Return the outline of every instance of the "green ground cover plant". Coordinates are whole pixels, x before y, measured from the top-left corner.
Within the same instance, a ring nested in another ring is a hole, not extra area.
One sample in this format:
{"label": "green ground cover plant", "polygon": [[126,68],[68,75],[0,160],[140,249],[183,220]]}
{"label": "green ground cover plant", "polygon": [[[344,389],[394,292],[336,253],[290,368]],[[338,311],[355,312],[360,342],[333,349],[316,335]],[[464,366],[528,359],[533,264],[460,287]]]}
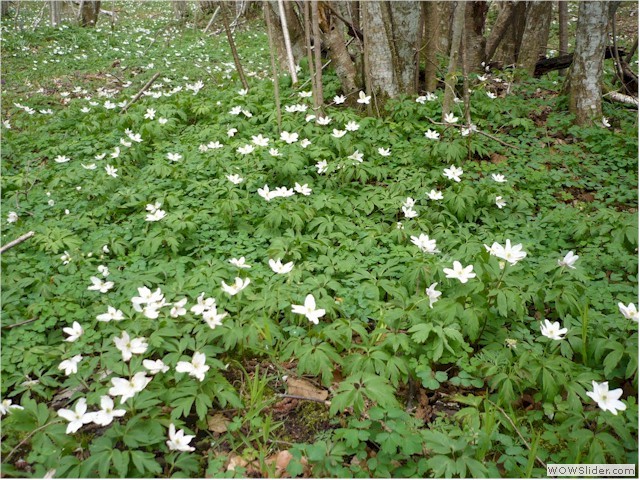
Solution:
{"label": "green ground cover plant", "polygon": [[[237,30],[235,35],[251,88],[241,89],[224,35],[205,36],[193,25],[173,22],[166,3],[103,2],[130,12],[111,26],[106,19],[95,28],[31,26],[40,9],[27,1],[20,18],[2,21],[2,245],[32,230],[33,237],[2,254],[2,472],[10,477],[212,477],[281,476],[352,477],[545,477],[545,463],[637,463],[638,316],[637,312],[637,113],[606,103],[603,124],[588,128],[572,127],[558,75],[512,84],[509,72],[473,76],[470,131],[440,120],[442,94],[392,100],[380,119],[334,101],[321,113],[312,111],[304,63],[298,86],[281,77],[282,131],[278,130],[266,35],[255,22]],[[325,73],[325,98],[341,95],[338,79]],[[161,74],[146,94],[123,111],[131,99],[156,72]]]}

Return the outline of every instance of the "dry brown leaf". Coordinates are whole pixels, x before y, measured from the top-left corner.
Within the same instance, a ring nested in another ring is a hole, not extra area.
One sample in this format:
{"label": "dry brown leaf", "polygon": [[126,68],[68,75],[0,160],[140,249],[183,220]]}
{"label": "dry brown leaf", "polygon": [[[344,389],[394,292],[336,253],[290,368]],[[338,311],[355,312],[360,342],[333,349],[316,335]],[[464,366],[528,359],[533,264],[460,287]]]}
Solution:
{"label": "dry brown leaf", "polygon": [[285,472],[289,464],[293,457],[293,455],[287,450],[283,450],[277,454],[276,461],[276,472],[280,475]]}
{"label": "dry brown leaf", "polygon": [[227,466],[227,471],[231,471],[235,470],[237,467],[246,467],[248,463],[245,459],[238,455],[234,455],[230,457],[229,462]]}
{"label": "dry brown leaf", "polygon": [[209,430],[216,433],[224,433],[227,431],[227,427],[230,422],[225,416],[217,412],[215,415],[208,417],[207,422]]}
{"label": "dry brown leaf", "polygon": [[301,378],[299,379],[289,377],[287,378],[288,392],[289,394],[307,398],[319,401],[325,401],[328,397],[329,394],[327,390],[317,388],[307,380]]}
{"label": "dry brown leaf", "polygon": [[493,153],[491,156],[491,162],[495,164],[499,164],[507,160],[507,157],[503,155],[497,153]]}

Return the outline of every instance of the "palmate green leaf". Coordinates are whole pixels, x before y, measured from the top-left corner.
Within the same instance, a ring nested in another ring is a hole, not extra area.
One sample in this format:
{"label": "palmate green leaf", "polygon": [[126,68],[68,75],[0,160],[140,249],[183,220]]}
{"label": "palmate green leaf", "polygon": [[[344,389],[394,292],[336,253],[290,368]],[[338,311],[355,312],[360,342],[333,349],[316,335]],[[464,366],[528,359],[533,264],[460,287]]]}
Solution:
{"label": "palmate green leaf", "polygon": [[398,406],[398,402],[395,396],[395,389],[383,378],[377,375],[371,374],[363,374],[361,380],[364,386],[363,391],[370,399],[378,403],[378,405],[384,408],[389,408]]}
{"label": "palmate green leaf", "polygon": [[299,360],[298,367],[298,372],[302,374],[306,373],[314,375],[321,374],[323,383],[328,386],[333,378],[334,364],[341,364],[341,359],[332,346],[326,343],[324,343],[316,346],[304,345],[296,354]]}
{"label": "palmate green leaf", "polygon": [[356,388],[352,382],[344,381],[338,389],[336,393],[331,400],[331,404],[329,413],[332,417],[338,412],[350,407],[353,408],[354,413],[359,414],[364,411],[364,398],[361,390]]}
{"label": "palmate green leaf", "polygon": [[622,344],[618,343],[614,343],[610,345],[611,351],[605,358],[603,362],[604,372],[605,377],[608,378],[610,377],[612,372],[620,365],[620,362],[624,354],[624,348]]}
{"label": "palmate green leaf", "polygon": [[125,444],[132,448],[137,448],[141,446],[151,445],[160,443],[164,440],[165,436],[162,426],[158,422],[150,420],[143,420],[139,415],[129,420],[125,426],[124,434],[122,438]]}
{"label": "palmate green leaf", "polygon": [[144,452],[137,450],[130,450],[131,462],[142,477],[153,477],[163,471],[162,468],[155,459],[154,455],[148,452]]}
{"label": "palmate green leaf", "polygon": [[415,325],[408,330],[408,333],[414,334],[411,336],[412,340],[418,343],[426,343],[434,329],[434,325],[431,323],[420,323],[422,324]]}

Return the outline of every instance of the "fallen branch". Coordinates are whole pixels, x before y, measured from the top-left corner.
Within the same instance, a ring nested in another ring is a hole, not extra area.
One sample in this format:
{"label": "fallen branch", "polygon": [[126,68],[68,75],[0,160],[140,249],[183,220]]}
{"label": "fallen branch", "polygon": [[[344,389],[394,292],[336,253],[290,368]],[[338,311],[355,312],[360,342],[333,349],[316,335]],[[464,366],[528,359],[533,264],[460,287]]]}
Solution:
{"label": "fallen branch", "polygon": [[[569,67],[573,60],[573,53],[562,55],[556,57],[543,59],[538,61],[535,66],[534,77],[539,77],[551,71],[564,69]],[[605,59],[615,58],[616,53],[621,56],[625,56],[626,54],[625,50],[619,49],[616,50],[610,46],[605,49]]]}
{"label": "fallen branch", "polygon": [[203,35],[205,35],[215,20],[216,17],[220,9],[220,6],[217,6],[215,10],[203,33]]}
{"label": "fallen branch", "polygon": [[301,400],[311,401],[319,403],[322,403],[328,406],[330,406],[331,402],[327,400],[322,400],[315,398],[296,395],[284,394],[277,394],[278,397],[285,398],[289,398]]}
{"label": "fallen branch", "polygon": [[4,463],[8,463],[9,459],[15,454],[18,449],[28,441],[34,434],[43,429],[57,423],[62,423],[62,420],[56,419],[50,422],[35,429],[28,433],[23,440],[10,451],[9,454],[4,457],[3,460]]}
{"label": "fallen branch", "polygon": [[120,112],[121,114],[127,111],[130,106],[138,100],[141,96],[155,81],[160,75],[160,72],[156,72],[153,76],[142,88],[133,98]]}
{"label": "fallen branch", "polygon": [[[507,143],[492,135],[487,133],[476,129],[472,132],[480,134],[497,142],[507,147],[514,149],[518,149],[518,147]],[[452,126],[462,128],[470,128],[466,125],[457,124],[441,122],[437,122],[432,119],[428,117],[427,118],[430,122],[437,125]]]}
{"label": "fallen branch", "polygon": [[33,236],[34,236],[35,232],[31,231],[27,233],[8,243],[1,247],[0,248],[0,254],[4,253],[7,250],[23,242]]}
{"label": "fallen branch", "polygon": [[[521,440],[530,452],[532,450],[531,446],[522,435],[512,419],[503,409],[487,398],[486,401],[496,408],[509,422]],[[547,466],[545,462],[543,461],[536,455],[535,458],[538,463],[544,468],[546,469]]]}
{"label": "fallen branch", "polygon": [[38,317],[34,317],[30,319],[6,326],[5,326],[2,328],[9,329],[19,326],[34,322],[34,321],[38,319]]}
{"label": "fallen branch", "polygon": [[623,94],[619,92],[610,92],[603,95],[603,98],[609,99],[617,102],[635,106],[635,107],[639,107],[639,102],[638,98]]}

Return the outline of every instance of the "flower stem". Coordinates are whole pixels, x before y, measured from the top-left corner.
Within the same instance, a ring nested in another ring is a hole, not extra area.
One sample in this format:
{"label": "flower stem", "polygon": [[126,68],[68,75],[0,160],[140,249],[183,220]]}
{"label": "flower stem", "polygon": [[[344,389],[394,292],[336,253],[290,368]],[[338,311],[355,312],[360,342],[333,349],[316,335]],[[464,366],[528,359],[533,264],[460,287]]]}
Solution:
{"label": "flower stem", "polygon": [[[485,329],[488,322],[488,312],[489,308],[493,306],[493,302],[497,295],[490,297],[488,302],[487,309],[487,313],[481,329],[477,338],[479,341]],[[505,264],[504,268],[496,284],[495,289],[498,289],[502,283],[507,270],[507,264]]]}

